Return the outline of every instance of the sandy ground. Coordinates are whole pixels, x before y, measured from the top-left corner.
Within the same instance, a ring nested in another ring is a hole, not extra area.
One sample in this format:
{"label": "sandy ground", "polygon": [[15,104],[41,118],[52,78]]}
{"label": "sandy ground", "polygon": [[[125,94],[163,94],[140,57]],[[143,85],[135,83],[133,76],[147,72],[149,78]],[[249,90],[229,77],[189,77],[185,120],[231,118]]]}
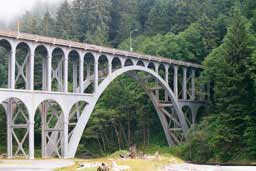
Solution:
{"label": "sandy ground", "polygon": [[64,167],[69,166],[74,164],[74,162],[70,160],[0,160],[0,171],[53,171],[54,169]]}
{"label": "sandy ground", "polygon": [[165,168],[166,170],[167,171],[256,171],[256,166],[209,166],[203,165],[185,164],[176,164],[174,165],[170,165]]}

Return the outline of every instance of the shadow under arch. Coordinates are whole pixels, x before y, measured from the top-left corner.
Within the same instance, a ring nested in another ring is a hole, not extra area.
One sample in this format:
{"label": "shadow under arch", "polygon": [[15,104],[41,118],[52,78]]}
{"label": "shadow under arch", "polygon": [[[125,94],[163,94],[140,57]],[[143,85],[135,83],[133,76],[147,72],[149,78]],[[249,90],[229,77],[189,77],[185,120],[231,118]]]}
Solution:
{"label": "shadow under arch", "polygon": [[63,134],[64,124],[63,126],[64,118],[64,114],[62,106],[57,101],[49,99],[45,100],[44,100],[37,106],[36,111],[34,116],[35,126],[35,147],[41,147],[42,158],[55,157],[62,158],[63,156],[63,143],[62,145],[63,138]]}
{"label": "shadow under arch", "polygon": [[10,124],[5,126],[6,130],[8,136],[9,133],[8,139],[6,144],[8,144],[7,151],[8,157],[14,158],[22,156],[23,157],[27,159],[29,158],[29,126],[28,128],[30,118],[29,111],[27,105],[21,99],[14,97],[9,97],[4,100],[0,101],[0,105],[4,108],[0,111],[5,113],[6,122]]}
{"label": "shadow under arch", "polygon": [[192,110],[190,106],[186,105],[182,107],[182,110],[185,116],[187,124],[189,125],[189,127],[194,124]]}
{"label": "shadow under arch", "polygon": [[134,71],[140,71],[145,72],[151,75],[154,79],[158,81],[161,86],[166,90],[169,97],[173,104],[174,109],[177,113],[182,129],[183,132],[185,132],[189,129],[186,123],[185,118],[181,109],[178,104],[178,101],[174,95],[174,94],[167,83],[163,80],[160,75],[153,70],[152,69],[140,66],[128,66],[119,69],[115,71],[111,74],[99,85],[98,89],[94,94],[94,101],[90,103],[90,104],[86,106],[74,130],[70,140],[68,152],[69,157],[74,157],[80,140],[86,125],[87,125],[89,119],[91,115],[98,100],[107,87],[109,86],[111,82],[121,75],[125,73],[128,73]]}

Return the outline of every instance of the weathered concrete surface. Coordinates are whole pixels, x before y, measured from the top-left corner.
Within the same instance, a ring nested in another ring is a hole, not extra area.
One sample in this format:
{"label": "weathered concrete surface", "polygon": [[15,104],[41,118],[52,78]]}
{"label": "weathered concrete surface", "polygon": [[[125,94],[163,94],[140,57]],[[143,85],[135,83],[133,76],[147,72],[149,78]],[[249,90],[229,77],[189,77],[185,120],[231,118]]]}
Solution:
{"label": "weathered concrete surface", "polygon": [[173,164],[175,165],[170,165],[165,168],[166,171],[256,171],[256,166],[215,166],[203,165],[185,164]]}
{"label": "weathered concrete surface", "polygon": [[70,166],[74,164],[75,163],[71,160],[1,160],[0,163],[0,171],[52,171],[57,168],[60,168]]}

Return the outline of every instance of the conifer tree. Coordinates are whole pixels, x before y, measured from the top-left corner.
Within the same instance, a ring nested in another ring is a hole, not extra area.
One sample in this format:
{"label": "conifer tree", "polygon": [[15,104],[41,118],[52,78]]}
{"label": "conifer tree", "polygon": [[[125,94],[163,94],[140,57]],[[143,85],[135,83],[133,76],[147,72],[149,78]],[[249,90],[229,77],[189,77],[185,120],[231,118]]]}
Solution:
{"label": "conifer tree", "polygon": [[59,38],[70,39],[74,36],[71,35],[72,27],[72,14],[70,5],[67,0],[65,0],[61,5],[58,10],[57,12],[56,23],[56,29],[57,35]]}

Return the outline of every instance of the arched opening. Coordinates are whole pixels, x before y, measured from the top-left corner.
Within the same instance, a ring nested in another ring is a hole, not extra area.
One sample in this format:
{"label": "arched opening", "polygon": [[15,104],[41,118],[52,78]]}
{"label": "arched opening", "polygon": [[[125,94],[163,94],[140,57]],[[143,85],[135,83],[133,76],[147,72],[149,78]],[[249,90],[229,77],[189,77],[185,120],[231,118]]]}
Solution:
{"label": "arched opening", "polygon": [[122,66],[121,61],[118,57],[114,57],[112,60],[112,72],[116,71],[116,70],[121,68]]}
{"label": "arched opening", "polygon": [[[1,127],[6,134],[4,134],[8,137],[8,141],[9,142],[4,145],[5,146],[5,150],[9,148],[8,156],[15,158],[21,157],[24,158],[28,158],[29,152],[29,131],[28,127],[29,123],[29,116],[27,108],[23,102],[20,99],[16,98],[10,98],[5,100],[2,103],[3,108],[1,110],[2,113],[5,113],[6,118],[3,122],[8,122],[8,125],[5,125],[5,127]],[[7,146],[8,143],[8,147]]]}
{"label": "arched opening", "polygon": [[112,152],[116,150],[129,148],[130,145],[137,144],[140,149],[147,146],[156,140],[159,145],[167,145],[161,125],[153,105],[142,87],[132,78],[126,75],[122,75],[114,81],[111,84],[104,92],[97,104],[94,111],[91,116],[82,137],[78,150],[77,155],[101,154]]}
{"label": "arched opening", "polygon": [[133,63],[132,59],[127,59],[125,62],[124,66],[132,66],[133,64]]}
{"label": "arched opening", "polygon": [[99,80],[99,84],[108,76],[109,72],[109,62],[107,56],[103,55],[101,55],[98,60],[98,70]]}
{"label": "arched opening", "polygon": [[70,141],[70,138],[72,135],[74,129],[77,123],[81,116],[81,115],[85,108],[87,104],[88,103],[84,101],[80,101],[76,103],[72,106],[72,107],[69,113],[69,129],[68,127],[69,132],[68,130],[69,134],[68,132],[69,139]]}
{"label": "arched opening", "polygon": [[74,50],[73,50],[69,53],[68,58],[68,92],[70,92],[77,93],[79,90],[79,80],[80,76],[79,72],[80,64],[80,56],[78,52]]}
{"label": "arched opening", "polygon": [[94,91],[94,86],[95,82],[94,75],[95,60],[93,54],[91,53],[87,53],[86,55],[85,53],[84,60],[84,93],[93,93]]}
{"label": "arched opening", "polygon": [[191,108],[188,106],[183,106],[182,108],[183,114],[184,112],[185,119],[189,128],[190,127],[192,126],[193,123],[194,125],[193,121],[193,117]]}
{"label": "arched opening", "polygon": [[144,61],[138,61],[136,65],[140,66],[144,66],[146,65],[142,62]]}
{"label": "arched opening", "polygon": [[40,45],[35,49],[34,66],[34,90],[40,90],[44,91],[47,90],[47,70],[48,56],[48,52],[45,46],[41,45]]}
{"label": "arched opening", "polygon": [[64,53],[62,49],[60,48],[55,48],[52,53],[52,91],[61,92],[65,91],[64,90]]}
{"label": "arched opening", "polygon": [[58,103],[56,101],[52,100],[45,100],[39,105],[36,111],[35,118],[35,147],[39,152],[40,150],[43,158],[56,157],[60,158],[63,157],[63,131],[64,115],[62,109]]}
{"label": "arched opening", "polygon": [[171,64],[168,69],[168,74],[169,86],[173,91],[174,93],[174,68]]}
{"label": "arched opening", "polygon": [[0,156],[7,153],[7,122],[6,113],[3,105],[1,103],[0,105],[0,129],[1,127],[0,136]]}
{"label": "arched opening", "polygon": [[155,64],[152,62],[151,61],[148,65],[148,68],[154,70],[155,72],[156,69]]}
{"label": "arched opening", "polygon": [[18,89],[29,89],[29,78],[30,72],[29,74],[30,62],[30,56],[31,54],[29,46],[26,43],[22,42],[23,43],[19,43],[16,48],[16,52],[15,56],[16,62],[15,61],[16,66],[15,71],[15,83],[16,81],[15,88]]}
{"label": "arched opening", "polygon": [[0,42],[0,88],[8,88],[8,81],[10,77],[10,70],[9,66],[8,66],[10,62],[10,58],[11,50],[12,48],[10,44],[7,40],[1,39]]}

